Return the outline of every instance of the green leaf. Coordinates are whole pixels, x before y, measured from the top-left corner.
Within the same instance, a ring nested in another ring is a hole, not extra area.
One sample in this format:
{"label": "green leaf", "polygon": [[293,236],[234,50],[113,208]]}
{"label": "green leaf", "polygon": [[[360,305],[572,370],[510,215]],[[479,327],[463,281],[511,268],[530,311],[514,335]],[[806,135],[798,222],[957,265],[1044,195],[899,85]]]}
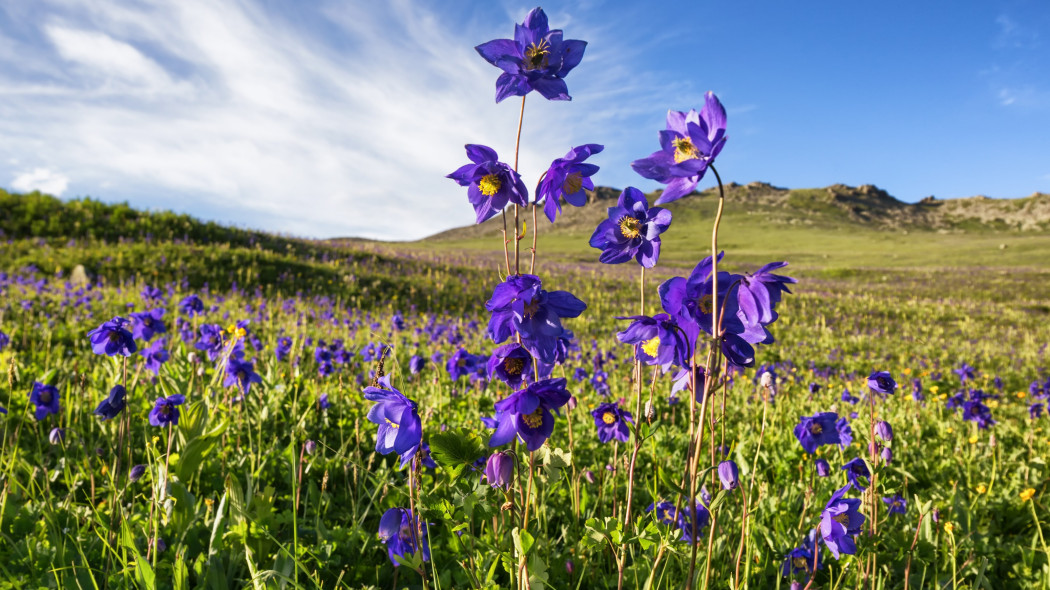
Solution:
{"label": "green leaf", "polygon": [[452,479],[458,478],[465,468],[487,454],[487,448],[477,435],[467,429],[456,429],[432,435],[428,441],[431,448],[431,454],[435,461],[447,471]]}
{"label": "green leaf", "polygon": [[515,549],[518,555],[527,555],[535,543],[532,535],[526,531],[519,530],[516,526],[512,531],[512,536]]}

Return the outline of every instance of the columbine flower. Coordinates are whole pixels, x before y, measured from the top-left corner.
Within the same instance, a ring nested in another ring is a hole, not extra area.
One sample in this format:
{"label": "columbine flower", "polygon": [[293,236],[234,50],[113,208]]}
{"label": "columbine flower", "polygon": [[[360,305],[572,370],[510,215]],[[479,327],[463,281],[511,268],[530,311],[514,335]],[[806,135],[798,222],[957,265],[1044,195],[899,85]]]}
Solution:
{"label": "columbine flower", "polygon": [[147,466],[143,464],[139,464],[132,467],[129,473],[129,479],[133,482],[137,482],[145,474],[147,470]]}
{"label": "columbine flower", "polygon": [[202,300],[195,294],[191,294],[181,300],[179,304],[179,308],[182,313],[189,316],[199,315],[203,313],[204,307]]}
{"label": "columbine flower", "polygon": [[861,485],[859,477],[870,478],[870,472],[864,460],[858,457],[850,461],[840,468],[846,471],[847,477],[851,485],[862,492],[866,490],[866,486]]}
{"label": "columbine flower", "polygon": [[966,362],[962,362],[960,367],[952,371],[959,377],[962,384],[965,384],[969,380],[975,379],[975,371],[974,367],[970,366]]}
{"label": "columbine flower", "polygon": [[891,425],[885,421],[879,421],[875,426],[875,433],[883,440],[888,442],[893,440],[893,431]]}
{"label": "columbine flower", "polygon": [[520,388],[524,379],[532,380],[533,370],[533,362],[531,354],[522,346],[516,343],[512,343],[496,348],[487,363],[488,374],[514,388]]}
{"label": "columbine flower", "polygon": [[165,398],[156,398],[154,407],[149,414],[149,423],[154,426],[177,425],[180,413],[177,406],[185,403],[185,397],[179,393]]}
{"label": "columbine flower", "polygon": [[698,543],[703,534],[702,529],[707,526],[710,518],[710,514],[706,507],[700,502],[695,502],[695,506],[692,510],[687,504],[679,512],[678,524],[682,534],[680,540],[690,544],[694,542],[693,533],[693,519],[695,514],[696,518],[697,537],[694,541]]}
{"label": "columbine flower", "polygon": [[223,386],[228,387],[237,384],[245,395],[249,392],[250,385],[253,383],[261,383],[262,379],[254,370],[253,363],[248,361],[244,361],[231,357],[227,363],[225,377]]}
{"label": "columbine flower", "polygon": [[127,357],[136,352],[137,346],[131,333],[124,328],[129,320],[116,316],[87,334],[91,341],[93,353],[110,356],[121,355]]}
{"label": "columbine flower", "polygon": [[482,145],[466,144],[467,156],[472,162],[445,176],[456,181],[459,185],[468,187],[468,200],[474,207],[476,214],[476,223],[480,224],[500,212],[509,202],[525,207],[528,202],[528,191],[517,172],[498,160],[498,155],[493,149]]}
{"label": "columbine flower", "polygon": [[962,416],[965,421],[975,421],[980,429],[986,429],[997,422],[992,418],[990,408],[977,399],[973,401],[967,401],[962,404],[963,410]]}
{"label": "columbine flower", "polygon": [[326,410],[331,407],[331,403],[329,399],[329,395],[327,393],[323,393],[319,396],[318,403],[320,410]]}
{"label": "columbine flower", "polygon": [[379,539],[387,545],[388,556],[395,567],[399,565],[394,556],[405,558],[414,555],[417,550],[416,538],[421,535],[423,561],[429,561],[430,555],[426,524],[420,525],[419,519],[414,517],[410,509],[400,508],[391,508],[384,513],[380,522],[378,532]]}
{"label": "columbine flower", "polygon": [[668,314],[662,313],[652,317],[640,316],[617,317],[616,319],[632,319],[632,323],[622,332],[617,333],[617,339],[625,343],[635,345],[636,358],[648,365],[658,365],[666,371],[674,364],[683,367],[688,367],[691,350],[689,341],[686,334]]}
{"label": "columbine flower", "polygon": [[49,414],[58,414],[60,410],[58,389],[54,386],[45,384],[38,382],[34,382],[33,387],[29,395],[29,402],[37,407],[34,414],[36,420],[41,420]]}
{"label": "columbine flower", "polygon": [[815,462],[816,473],[820,477],[827,477],[831,474],[831,469],[829,464],[826,459],[821,458],[817,458]]}
{"label": "columbine flower", "polygon": [[571,100],[563,78],[580,62],[587,44],[579,40],[563,40],[563,31],[559,29],[550,30],[547,18],[541,7],[530,11],[521,25],[516,25],[514,39],[498,39],[476,46],[477,51],[486,61],[504,71],[496,81],[496,103],[510,96],[524,96],[534,89],[549,100]]}
{"label": "columbine flower", "polygon": [[899,493],[894,495],[891,497],[885,497],[881,500],[888,505],[888,514],[906,514],[907,503],[904,497],[902,497]]}
{"label": "columbine flower", "polygon": [[63,428],[55,427],[50,431],[49,436],[49,443],[52,445],[58,445],[62,443],[65,437],[65,432]]}
{"label": "columbine flower", "polygon": [[705,105],[698,114],[694,109],[687,112],[669,111],[667,115],[667,128],[659,134],[662,149],[643,159],[637,160],[631,164],[632,168],[642,176],[668,185],[655,204],[663,204],[672,202],[693,191],[725,144],[726,115],[724,108],[712,91],[705,94]]}
{"label": "columbine flower", "polygon": [[427,363],[427,359],[419,355],[413,355],[410,359],[409,363],[409,367],[411,374],[415,375],[420,373],[425,367]]}
{"label": "columbine flower", "polygon": [[727,460],[720,463],[718,467],[718,473],[722,487],[726,490],[733,490],[739,486],[739,471],[735,462],[731,460]]}
{"label": "columbine flower", "polygon": [[783,576],[787,576],[801,572],[811,573],[815,570],[823,569],[819,554],[819,547],[816,540],[816,530],[812,528],[806,540],[802,545],[791,550],[787,556],[783,568]]}
{"label": "columbine flower", "polygon": [[846,418],[841,418],[834,424],[839,435],[840,443],[840,448],[844,450],[852,443],[853,439],[851,426]]}
{"label": "columbine flower", "polygon": [[218,324],[204,324],[199,327],[199,338],[194,344],[196,349],[206,352],[209,360],[214,361],[222,354],[225,343],[223,330]]}
{"label": "columbine flower", "polygon": [[590,177],[599,170],[599,166],[582,162],[587,158],[602,151],[604,146],[596,144],[587,144],[570,149],[564,158],[555,159],[545,173],[537,187],[535,199],[537,203],[542,199],[546,199],[544,203],[544,212],[552,224],[561,212],[561,199],[576,207],[581,207],[587,203],[586,190],[594,191],[594,185]]}
{"label": "columbine flower", "polygon": [[153,342],[149,347],[142,349],[140,353],[145,359],[145,368],[152,371],[158,376],[162,365],[169,360],[170,356],[169,352],[165,348],[166,344],[166,340],[162,338]]}
{"label": "columbine flower", "polygon": [[126,406],[126,390],[122,385],[118,384],[113,387],[108,396],[96,408],[93,413],[105,420],[115,418]]}
{"label": "columbine flower", "polygon": [[136,312],[130,314],[133,324],[133,329],[132,333],[134,338],[150,341],[155,334],[166,332],[166,327],[164,323],[161,319],[165,313],[165,309],[161,308],[156,308],[146,312]]}
{"label": "columbine flower", "polygon": [[753,274],[747,273],[733,277],[741,282],[736,293],[738,308],[738,317],[747,325],[766,325],[776,320],[777,315],[774,309],[779,302],[783,292],[791,293],[785,285],[797,283],[796,279],[790,277],[774,274],[770,272],[787,266],[787,262],[773,262],[765,265]]}
{"label": "columbine flower", "polygon": [[645,268],[652,268],[657,264],[661,245],[660,234],[667,230],[671,222],[671,214],[669,210],[657,207],[649,208],[647,199],[643,193],[634,187],[627,187],[620,195],[616,206],[608,208],[608,219],[598,225],[589,241],[590,246],[602,250],[600,262],[608,264],[624,263],[633,258]]}
{"label": "columbine flower", "polygon": [[483,473],[489,485],[495,488],[506,490],[513,484],[514,458],[509,452],[497,452],[488,457]]}
{"label": "columbine flower", "polygon": [[840,434],[836,426],[838,415],[832,412],[827,412],[808,417],[800,417],[800,422],[794,429],[794,434],[806,452],[813,454],[817,447],[828,444],[841,444]]}
{"label": "columbine flower", "polygon": [[858,512],[862,501],[858,499],[844,499],[844,495],[850,486],[845,486],[835,492],[821,514],[820,532],[825,544],[837,559],[843,554],[856,554],[856,546],[852,537],[860,532],[866,517]]}
{"label": "columbine flower", "polygon": [[292,347],[292,339],[286,336],[278,338],[275,350],[275,355],[278,361],[284,361],[290,352]]}
{"label": "columbine flower", "polygon": [[524,442],[529,451],[534,451],[540,448],[553,432],[554,420],[551,410],[556,410],[568,403],[571,394],[565,389],[566,378],[540,380],[495,403],[496,417],[495,415],[496,429],[489,441],[490,447],[501,446],[510,442],[517,436]]}
{"label": "columbine flower", "polygon": [[676,506],[672,502],[664,501],[663,502],[650,504],[645,512],[655,512],[656,519],[663,524],[668,525],[675,525],[678,519]]}
{"label": "columbine flower", "polygon": [[888,395],[893,393],[897,387],[896,383],[889,372],[883,371],[875,371],[869,376],[867,384],[871,391],[884,395]]}
{"label": "columbine flower", "polygon": [[509,276],[504,282],[496,286],[491,299],[486,302],[486,308],[492,313],[487,329],[488,334],[496,343],[503,343],[515,333],[521,334],[523,344],[537,361],[546,364],[554,363],[558,353],[559,339],[565,332],[560,319],[578,317],[586,308],[586,304],[566,291],[543,291],[540,279],[536,275],[522,274]]}
{"label": "columbine flower", "polygon": [[619,407],[617,403],[603,403],[591,412],[597,429],[600,442],[607,443],[614,439],[624,442],[629,440],[629,430],[628,423],[633,423],[633,416]]}
{"label": "columbine flower", "polygon": [[463,376],[469,376],[477,371],[479,360],[477,356],[470,353],[465,348],[459,348],[449,359],[446,365],[449,375],[452,381],[456,381]]}
{"label": "columbine flower", "polygon": [[364,388],[364,398],[377,403],[368,411],[367,419],[379,426],[377,436],[375,451],[381,454],[397,453],[401,459],[400,467],[403,467],[412,460],[422,441],[422,433],[421,420],[417,412],[417,404],[392,387],[385,389],[374,387]]}

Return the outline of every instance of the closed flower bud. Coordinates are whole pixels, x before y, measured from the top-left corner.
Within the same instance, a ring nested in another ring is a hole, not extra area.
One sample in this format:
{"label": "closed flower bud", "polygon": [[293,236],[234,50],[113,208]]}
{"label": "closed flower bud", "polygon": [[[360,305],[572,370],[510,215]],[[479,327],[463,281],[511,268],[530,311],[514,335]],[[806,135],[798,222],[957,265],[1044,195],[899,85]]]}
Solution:
{"label": "closed flower bud", "polygon": [[932,512],[931,517],[932,521],[936,523],[939,522],[940,513],[939,509],[935,508]]}
{"label": "closed flower bud", "polygon": [[888,422],[884,421],[880,421],[875,425],[875,429],[876,433],[879,437],[885,441],[892,441],[893,437],[893,432],[892,428]]}
{"label": "closed flower bud", "polygon": [[567,560],[565,563],[565,568],[567,573],[571,575],[573,573],[574,569],[574,564],[572,560]]}
{"label": "closed flower bud", "polygon": [[718,473],[723,489],[728,490],[732,490],[738,487],[739,483],[739,473],[738,468],[735,462],[731,460],[727,460],[720,463],[718,467]]}
{"label": "closed flower bud", "polygon": [[65,434],[64,429],[56,427],[50,431],[49,436],[49,440],[50,444],[54,445],[58,445],[62,443],[64,439]]}
{"label": "closed flower bud", "polygon": [[583,474],[585,480],[590,484],[594,484],[596,480],[594,473],[590,470],[586,470]]}
{"label": "closed flower bud", "polygon": [[822,458],[818,458],[815,463],[816,463],[816,471],[818,476],[823,477],[827,477],[831,474],[831,469],[828,461]]}
{"label": "closed flower bud", "polygon": [[892,448],[887,447],[882,450],[881,455],[882,458],[887,465],[891,463],[893,459]]}
{"label": "closed flower bud", "polygon": [[793,581],[790,586],[790,590],[802,590],[802,586],[800,582],[798,581]]}
{"label": "closed flower bud", "polygon": [[138,481],[144,474],[146,470],[146,465],[142,464],[133,466],[131,470],[129,475],[130,481],[134,482]]}
{"label": "closed flower bud", "polygon": [[304,449],[305,453],[309,455],[313,455],[316,450],[317,444],[314,440],[307,440],[304,444]]}
{"label": "closed flower bud", "polygon": [[487,460],[484,475],[490,486],[506,490],[513,484],[514,463],[514,458],[510,453],[504,452],[499,452],[491,455]]}
{"label": "closed flower bud", "polygon": [[577,406],[577,398],[574,396],[570,396],[570,397],[567,403],[567,408],[569,411],[574,410]]}

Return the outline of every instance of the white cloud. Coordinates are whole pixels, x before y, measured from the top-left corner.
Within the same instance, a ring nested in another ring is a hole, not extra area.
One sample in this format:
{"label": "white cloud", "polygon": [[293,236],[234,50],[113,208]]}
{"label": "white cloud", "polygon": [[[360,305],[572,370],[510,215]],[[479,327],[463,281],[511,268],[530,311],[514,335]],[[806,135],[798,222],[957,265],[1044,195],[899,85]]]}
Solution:
{"label": "white cloud", "polygon": [[19,174],[11,181],[11,187],[17,191],[24,192],[38,191],[60,197],[67,190],[69,179],[65,175],[45,168],[36,168],[30,171]]}

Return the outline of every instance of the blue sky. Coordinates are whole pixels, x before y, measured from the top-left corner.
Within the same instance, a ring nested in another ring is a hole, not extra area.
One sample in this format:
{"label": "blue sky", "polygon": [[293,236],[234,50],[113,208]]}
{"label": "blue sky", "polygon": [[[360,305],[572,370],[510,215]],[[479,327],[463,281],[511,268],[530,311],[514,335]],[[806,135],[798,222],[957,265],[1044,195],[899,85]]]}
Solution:
{"label": "blue sky", "polygon": [[[494,102],[496,70],[476,55],[473,45],[509,36],[534,3],[418,0],[364,1],[186,0],[159,2],[117,0],[9,0],[0,5],[0,185],[9,190],[41,190],[68,198],[89,196],[151,209],[169,209],[237,225],[312,237],[356,236],[408,240],[474,221],[465,190],[443,176],[467,162],[462,145],[482,142],[511,160],[519,99]],[[763,181],[786,187],[876,184],[904,201],[972,196],[1019,197],[1050,188],[1050,4],[1042,0],[942,2],[643,2],[585,0],[543,4],[552,26],[589,43],[583,61],[566,79],[573,102],[548,102],[532,93],[526,102],[520,171],[531,188],[551,160],[582,143],[603,143],[596,183],[616,187],[658,188],[629,169],[629,162],[653,152],[668,109],[700,108],[704,91],[713,90],[727,107],[729,139],[716,165],[725,181]]]}

